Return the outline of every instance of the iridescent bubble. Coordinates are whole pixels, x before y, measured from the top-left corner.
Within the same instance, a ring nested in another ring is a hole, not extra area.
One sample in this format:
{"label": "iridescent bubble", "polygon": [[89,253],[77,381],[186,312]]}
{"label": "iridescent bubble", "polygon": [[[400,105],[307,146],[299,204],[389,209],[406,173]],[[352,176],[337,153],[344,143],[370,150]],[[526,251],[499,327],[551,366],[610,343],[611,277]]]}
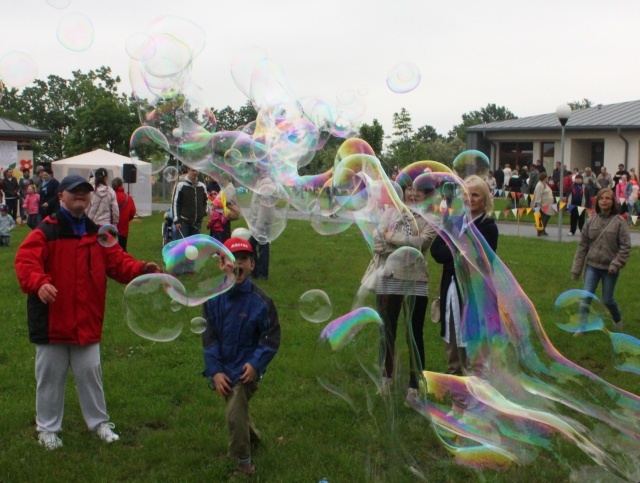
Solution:
{"label": "iridescent bubble", "polygon": [[483,177],[486,175],[489,170],[490,165],[490,161],[486,154],[477,150],[466,150],[459,154],[454,160],[453,165],[453,169],[459,177],[464,178],[474,174]]}
{"label": "iridescent bubble", "polygon": [[172,312],[176,312],[180,311],[183,307],[183,305],[180,301],[176,300],[172,300],[170,304],[170,308]]}
{"label": "iridescent bubble", "polygon": [[598,297],[591,293],[584,290],[576,289],[572,289],[561,294],[556,300],[554,306],[554,321],[557,326],[565,331],[574,333],[585,332],[596,330],[602,330],[604,327],[604,308]]}
{"label": "iridescent bubble", "polygon": [[18,88],[26,85],[32,82],[38,74],[38,69],[35,61],[27,53],[16,51],[12,51],[0,57],[0,79],[9,87],[13,87]]}
{"label": "iridescent bubble", "polygon": [[70,4],[71,0],[46,0],[46,3],[52,7],[58,9],[63,9],[67,8]]}
{"label": "iridescent bubble", "polygon": [[59,41],[64,47],[70,50],[78,52],[86,50],[93,44],[94,38],[94,31],[92,21],[85,15],[78,12],[73,12],[64,16],[58,24],[56,34]]}
{"label": "iridescent bubble", "polygon": [[196,334],[200,334],[204,332],[206,330],[207,326],[207,320],[202,317],[195,317],[191,320],[190,325],[190,331]]}
{"label": "iridescent bubble", "polygon": [[172,182],[178,179],[179,174],[178,169],[172,166],[167,166],[163,171],[163,175],[164,179],[168,182]]}
{"label": "iridescent bubble", "polygon": [[333,309],[331,301],[328,295],[323,290],[313,289],[315,290],[310,290],[301,295],[298,304],[300,314],[304,319],[314,323],[320,323],[324,322],[330,318],[333,312]]}
{"label": "iridescent bubble", "polygon": [[413,62],[402,62],[392,67],[387,76],[386,83],[390,90],[397,93],[406,93],[415,89],[419,84],[421,79],[421,75],[418,67]]}
{"label": "iridescent bubble", "polygon": [[103,225],[99,228],[97,237],[99,244],[107,248],[111,247],[117,244],[118,240],[118,231],[116,227],[112,225],[108,224],[107,225]]}
{"label": "iridescent bubble", "polygon": [[[184,325],[181,318],[173,315],[175,311],[176,299],[182,300],[186,298],[186,292],[184,286],[174,277],[168,274],[149,274],[138,277],[128,284],[124,292],[124,301],[125,315],[128,325],[133,332],[146,339],[159,342],[165,342],[173,340],[179,336]],[[178,304],[178,309],[182,306]]]}
{"label": "iridescent bubble", "polygon": [[172,241],[163,247],[162,254],[166,272],[172,275],[180,281],[185,289],[184,293],[176,295],[175,300],[185,306],[193,307],[202,304],[207,300],[230,289],[235,282],[234,263],[235,259],[225,246],[208,235],[194,235],[189,237]]}
{"label": "iridescent bubble", "polygon": [[351,121],[355,121],[361,118],[364,114],[366,110],[366,102],[363,95],[357,90],[350,87],[339,92],[337,96],[337,106],[341,116]]}
{"label": "iridescent bubble", "polygon": [[249,97],[251,92],[251,86],[254,69],[262,62],[267,60],[268,56],[266,51],[260,47],[249,47],[237,53],[233,59],[231,65],[231,75],[236,85],[245,96]]}
{"label": "iridescent bubble", "polygon": [[130,157],[135,160],[145,161],[151,163],[152,174],[158,173],[164,169],[169,159],[169,145],[167,139],[158,129],[147,126],[142,126],[134,131],[131,137],[130,144]]}
{"label": "iridescent bubble", "polygon": [[274,184],[270,181],[261,186],[257,187],[258,191],[262,189],[265,193],[274,193],[271,195],[262,195],[255,191],[251,197],[247,197],[239,200],[240,205],[249,229],[258,243],[265,244],[275,240],[284,230],[286,226],[288,218],[288,213],[290,205],[287,199],[283,197],[280,191],[275,192],[270,190]]}

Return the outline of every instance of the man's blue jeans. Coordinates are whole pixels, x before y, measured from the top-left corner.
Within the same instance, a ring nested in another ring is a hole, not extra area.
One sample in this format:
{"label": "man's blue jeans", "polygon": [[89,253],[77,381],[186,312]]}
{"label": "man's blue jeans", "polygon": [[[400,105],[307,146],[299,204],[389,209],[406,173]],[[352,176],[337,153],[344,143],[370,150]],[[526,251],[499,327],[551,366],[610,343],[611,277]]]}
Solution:
{"label": "man's blue jeans", "polygon": [[594,294],[600,280],[602,280],[602,301],[609,311],[615,323],[621,321],[622,317],[618,306],[613,296],[615,287],[619,274],[619,272],[613,275],[609,274],[607,269],[598,269],[587,265],[585,271],[584,290],[593,294]]}

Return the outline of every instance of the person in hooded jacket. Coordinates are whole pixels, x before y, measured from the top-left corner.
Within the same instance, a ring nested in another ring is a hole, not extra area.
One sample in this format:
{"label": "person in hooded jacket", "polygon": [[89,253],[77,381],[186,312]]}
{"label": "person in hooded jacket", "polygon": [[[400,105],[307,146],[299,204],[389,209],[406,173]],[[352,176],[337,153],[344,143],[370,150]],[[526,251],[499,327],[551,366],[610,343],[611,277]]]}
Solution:
{"label": "person in hooded jacket", "polygon": [[92,196],[91,202],[86,212],[87,216],[97,225],[104,225],[108,224],[117,225],[119,221],[119,209],[115,191],[108,185],[108,177],[106,169],[100,167],[95,173],[95,189]]}
{"label": "person in hooded jacket", "polygon": [[136,215],[136,206],[133,197],[124,191],[122,178],[116,177],[112,182],[112,187],[116,194],[119,212],[119,220],[117,224],[118,236],[118,242],[124,251],[127,252],[127,243],[130,223]]}

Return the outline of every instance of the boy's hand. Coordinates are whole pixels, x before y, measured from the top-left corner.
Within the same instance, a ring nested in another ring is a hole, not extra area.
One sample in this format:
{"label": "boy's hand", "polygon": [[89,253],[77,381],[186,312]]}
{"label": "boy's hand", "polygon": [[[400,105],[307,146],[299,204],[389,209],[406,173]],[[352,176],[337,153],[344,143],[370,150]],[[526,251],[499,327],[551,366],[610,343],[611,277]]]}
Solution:
{"label": "boy's hand", "polygon": [[223,373],[220,372],[215,374],[212,378],[214,385],[216,390],[221,396],[226,397],[230,394],[231,390],[231,380]]}
{"label": "boy's hand", "polygon": [[256,369],[248,363],[245,363],[243,367],[243,373],[240,379],[243,384],[247,384],[248,383],[257,381],[258,377],[258,373]]}
{"label": "boy's hand", "polygon": [[38,290],[38,296],[42,302],[46,304],[54,302],[56,298],[58,291],[56,287],[51,284],[47,283],[42,285]]}

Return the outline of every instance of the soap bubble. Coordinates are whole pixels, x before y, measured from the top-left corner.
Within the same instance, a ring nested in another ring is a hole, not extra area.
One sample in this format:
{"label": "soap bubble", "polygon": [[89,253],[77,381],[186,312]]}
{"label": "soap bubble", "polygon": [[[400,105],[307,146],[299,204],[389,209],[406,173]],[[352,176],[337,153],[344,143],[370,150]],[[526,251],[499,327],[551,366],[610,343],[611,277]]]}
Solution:
{"label": "soap bubble", "polygon": [[103,246],[107,248],[114,246],[118,241],[118,229],[113,225],[107,224],[101,226],[98,231],[98,242]]}
{"label": "soap bubble", "polygon": [[146,339],[159,342],[166,342],[176,339],[180,334],[184,325],[181,318],[175,316],[173,308],[177,299],[184,300],[187,296],[184,286],[174,277],[168,274],[149,274],[138,277],[128,284],[124,292],[124,301],[125,315],[128,325],[133,332]]}
{"label": "soap bubble", "polygon": [[572,333],[600,330],[604,328],[604,308],[598,297],[591,293],[584,290],[576,289],[572,289],[561,294],[556,300],[554,306],[554,315],[555,323],[559,328]]}
{"label": "soap bubble", "polygon": [[32,82],[36,77],[38,73],[38,69],[36,63],[31,56],[23,52],[16,51],[12,51],[0,57],[0,79],[9,87],[13,87],[18,88],[26,85]]}
{"label": "soap bubble", "polygon": [[314,323],[320,323],[324,322],[330,318],[333,312],[333,309],[331,301],[329,297],[324,291],[315,289],[314,290],[310,290],[301,295],[298,303],[300,315],[307,320]]}
{"label": "soap bubble", "polygon": [[187,259],[191,260],[195,260],[197,259],[199,254],[198,249],[194,246],[187,246],[185,250],[185,255]]}
{"label": "soap bubble", "polygon": [[56,33],[59,41],[64,47],[70,50],[78,52],[86,50],[93,44],[94,36],[93,24],[89,18],[83,14],[78,12],[73,12],[64,16],[58,24]]}
{"label": "soap bubble", "polygon": [[453,161],[453,169],[459,177],[464,178],[474,174],[483,177],[486,175],[489,170],[490,165],[490,161],[486,154],[477,150],[466,150],[459,154]]}
{"label": "soap bubble", "polygon": [[165,136],[157,129],[147,126],[142,126],[134,131],[130,140],[130,157],[135,160],[145,161],[151,163],[152,174],[158,173],[164,169],[169,159],[169,145]]}
{"label": "soap bubble", "polygon": [[191,320],[190,325],[190,331],[196,334],[200,334],[202,333],[206,330],[207,324],[207,320],[202,317],[195,317]]}
{"label": "soap bubble", "polygon": [[185,289],[183,293],[176,293],[175,300],[183,305],[191,307],[199,305],[209,299],[230,289],[235,282],[234,264],[236,259],[223,244],[209,236],[202,234],[172,241],[163,247],[162,254],[167,273],[171,274],[179,280]]}
{"label": "soap bubble", "polygon": [[167,166],[163,171],[163,175],[164,179],[168,182],[172,182],[179,178],[179,174],[178,169],[172,166]]}
{"label": "soap bubble", "polygon": [[411,62],[402,62],[392,67],[387,76],[387,85],[392,92],[401,93],[406,93],[412,91],[419,85],[421,78],[420,72],[417,66]]}
{"label": "soap bubble", "polygon": [[242,227],[238,228],[234,229],[231,234],[232,239],[233,238],[241,238],[245,240],[249,240],[252,235],[250,230],[246,228]]}

